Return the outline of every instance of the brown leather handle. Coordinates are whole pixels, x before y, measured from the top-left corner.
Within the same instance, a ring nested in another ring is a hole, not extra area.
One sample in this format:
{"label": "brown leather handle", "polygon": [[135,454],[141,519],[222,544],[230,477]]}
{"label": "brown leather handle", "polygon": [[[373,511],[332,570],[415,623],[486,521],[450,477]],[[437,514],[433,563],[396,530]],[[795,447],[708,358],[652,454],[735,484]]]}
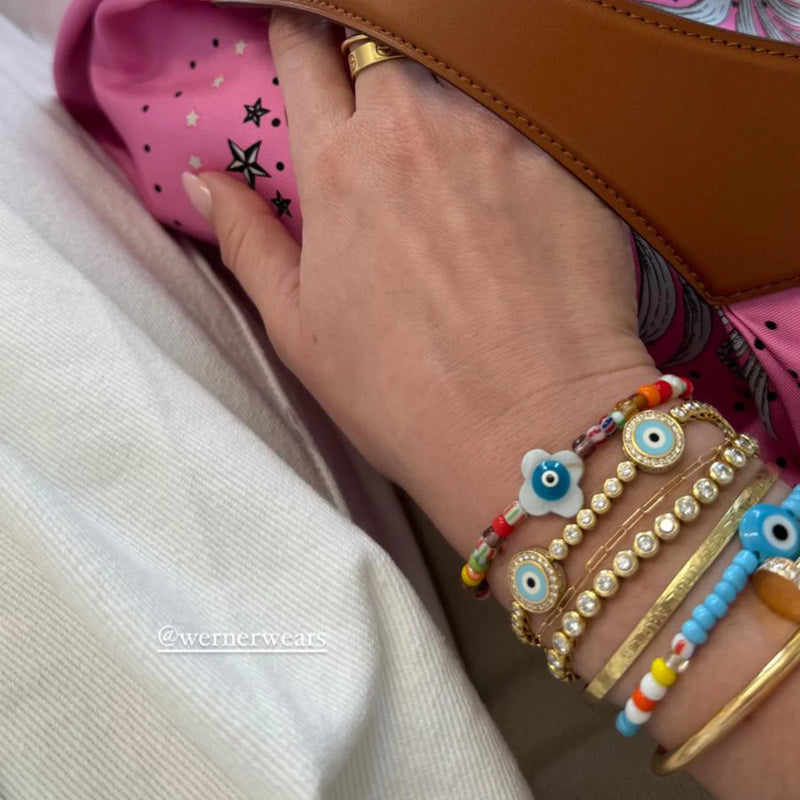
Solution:
{"label": "brown leather handle", "polygon": [[800,247],[796,233],[800,222],[800,47],[716,29],[622,0],[341,0],[336,4],[316,0],[237,0],[236,5],[289,6],[320,14],[383,41],[420,62],[492,110],[557,159],[657,249],[711,304],[723,304],[800,284]]}

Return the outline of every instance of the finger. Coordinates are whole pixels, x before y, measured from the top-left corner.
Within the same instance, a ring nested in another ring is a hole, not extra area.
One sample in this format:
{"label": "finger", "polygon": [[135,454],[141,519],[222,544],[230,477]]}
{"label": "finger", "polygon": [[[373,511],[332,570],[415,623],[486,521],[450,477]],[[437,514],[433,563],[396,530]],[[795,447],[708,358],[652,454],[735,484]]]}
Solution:
{"label": "finger", "polygon": [[419,100],[424,101],[441,90],[430,71],[423,66],[407,58],[384,61],[371,65],[358,74],[355,81],[356,109],[363,110],[379,108],[388,112],[404,99],[413,94]]}
{"label": "finger", "polygon": [[276,350],[286,360],[291,357],[298,343],[299,319],[299,280],[300,248],[261,197],[244,184],[229,176],[208,172],[197,176],[184,172],[183,181],[186,192],[198,211],[211,221],[218,238],[224,263],[235,275],[260,312]]}
{"label": "finger", "polygon": [[273,13],[270,26],[270,43],[287,110],[294,162],[297,169],[302,172],[304,156],[313,142],[321,139],[325,131],[350,118],[354,112],[355,100],[345,61],[339,49],[343,38],[342,29],[314,14],[276,9]]}

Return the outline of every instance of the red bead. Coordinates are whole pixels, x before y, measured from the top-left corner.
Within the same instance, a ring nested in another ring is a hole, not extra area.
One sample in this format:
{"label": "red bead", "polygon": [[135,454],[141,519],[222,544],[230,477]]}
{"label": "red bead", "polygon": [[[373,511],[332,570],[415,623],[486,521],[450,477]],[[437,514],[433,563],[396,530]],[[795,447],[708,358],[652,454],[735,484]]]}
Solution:
{"label": "red bead", "polygon": [[688,377],[680,376],[682,381],[686,384],[686,391],[682,394],[680,398],[689,400],[692,399],[694,392],[694,387],[692,381]]}
{"label": "red bead", "polygon": [[474,595],[477,600],[482,600],[486,599],[491,596],[491,589],[488,581],[484,579],[478,587],[474,591]]}
{"label": "red bead", "polygon": [[505,517],[500,513],[493,521],[491,527],[497,535],[504,539],[508,537],[512,533],[514,529],[512,525],[506,521]]}
{"label": "red bead", "polygon": [[639,687],[637,687],[632,696],[633,704],[640,710],[644,712],[652,711],[656,707],[657,702],[650,699],[644,695]]}
{"label": "red bead", "polygon": [[671,385],[665,381],[661,380],[657,380],[653,385],[659,392],[661,403],[664,403],[671,399],[673,390]]}

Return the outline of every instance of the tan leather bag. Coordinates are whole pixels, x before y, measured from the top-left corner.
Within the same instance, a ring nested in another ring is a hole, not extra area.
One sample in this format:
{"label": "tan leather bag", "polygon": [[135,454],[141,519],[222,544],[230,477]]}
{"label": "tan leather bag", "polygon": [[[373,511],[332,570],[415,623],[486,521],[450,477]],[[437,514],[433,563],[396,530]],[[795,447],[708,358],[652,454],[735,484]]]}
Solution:
{"label": "tan leather bag", "polygon": [[319,14],[385,42],[434,71],[496,113],[553,156],[650,242],[711,304],[720,305],[800,284],[800,46],[764,40],[695,23],[624,0],[340,0],[335,4],[317,0],[236,0],[235,5],[287,6]]}

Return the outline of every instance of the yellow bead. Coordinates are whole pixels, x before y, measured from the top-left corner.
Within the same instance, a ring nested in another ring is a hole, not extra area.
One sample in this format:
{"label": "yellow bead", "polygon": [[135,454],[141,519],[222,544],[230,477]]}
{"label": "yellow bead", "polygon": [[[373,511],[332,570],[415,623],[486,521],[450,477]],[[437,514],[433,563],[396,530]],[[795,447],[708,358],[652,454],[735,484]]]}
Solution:
{"label": "yellow bead", "polygon": [[461,574],[461,578],[464,585],[471,588],[477,587],[483,579],[484,575],[479,575],[475,578],[470,575],[471,571],[466,563],[462,568]]}
{"label": "yellow bead", "polygon": [[662,686],[668,687],[674,684],[677,679],[677,673],[666,664],[663,658],[656,658],[651,665],[651,672],[655,680]]}

